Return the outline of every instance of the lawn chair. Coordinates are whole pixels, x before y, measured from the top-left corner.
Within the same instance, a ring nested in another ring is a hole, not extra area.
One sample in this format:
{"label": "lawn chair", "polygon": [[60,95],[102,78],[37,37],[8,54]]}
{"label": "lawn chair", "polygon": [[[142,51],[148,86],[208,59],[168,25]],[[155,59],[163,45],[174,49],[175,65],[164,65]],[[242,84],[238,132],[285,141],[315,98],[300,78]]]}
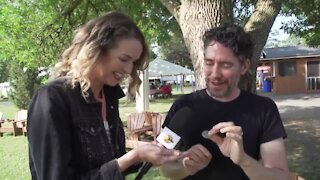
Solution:
{"label": "lawn chair", "polygon": [[306,180],[304,178],[300,176],[296,173],[294,172],[290,172],[289,175],[289,180]]}
{"label": "lawn chair", "polygon": [[129,148],[134,148],[140,145],[147,143],[151,142],[150,141],[144,140],[142,138],[145,134],[146,136],[146,132],[152,130],[152,126],[149,119],[150,118],[148,113],[146,112],[142,112],[144,113],[130,113],[126,114],[127,118],[126,138],[126,147]]}
{"label": "lawn chair", "polygon": [[[12,134],[16,135],[16,130],[13,122],[10,122],[10,120],[4,120],[3,117],[3,112],[0,112],[0,137],[4,136],[3,135],[3,133],[14,133]],[[8,126],[4,126],[4,122],[5,123],[7,122],[11,124]]]}
{"label": "lawn chair", "polygon": [[152,115],[152,134],[151,134],[154,139],[155,141],[157,137],[161,131],[163,122],[164,122],[165,118],[165,114],[155,113],[153,114]]}
{"label": "lawn chair", "polygon": [[1,120],[0,125],[0,136],[4,135],[2,134],[5,133],[13,133],[14,136],[16,136],[19,134],[23,134],[26,136],[27,131],[26,127],[27,119],[27,110],[21,110],[15,113],[15,118],[12,120],[7,120],[10,124],[10,126],[4,128],[2,124],[6,121],[3,120]]}
{"label": "lawn chair", "polygon": [[27,118],[28,114],[27,110],[21,110],[17,112],[16,112],[14,121],[13,122],[16,129],[20,132],[22,132],[25,137],[27,134],[27,127],[26,129],[27,122]]}

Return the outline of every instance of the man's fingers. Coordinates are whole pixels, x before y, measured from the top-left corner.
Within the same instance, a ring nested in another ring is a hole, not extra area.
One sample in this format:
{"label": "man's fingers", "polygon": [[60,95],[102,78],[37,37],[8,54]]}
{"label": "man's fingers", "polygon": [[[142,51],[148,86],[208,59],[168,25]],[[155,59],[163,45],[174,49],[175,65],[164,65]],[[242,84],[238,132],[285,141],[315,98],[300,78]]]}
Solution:
{"label": "man's fingers", "polygon": [[186,157],[183,161],[184,166],[189,167],[196,167],[197,169],[198,165],[198,164],[193,160],[187,157],[187,159]]}
{"label": "man's fingers", "polygon": [[181,152],[177,150],[168,149],[164,148],[161,148],[160,155],[169,156],[179,156]]}
{"label": "man's fingers", "polygon": [[190,158],[198,163],[202,163],[200,164],[206,163],[211,159],[211,155],[209,151],[203,146],[199,144],[194,146],[189,150],[191,154],[190,157]]}
{"label": "man's fingers", "polygon": [[183,159],[189,156],[190,156],[190,152],[188,151],[184,151],[186,152],[181,152],[179,156],[178,155],[177,159]]}
{"label": "man's fingers", "polygon": [[211,140],[218,145],[219,145],[223,142],[223,138],[218,135],[218,132],[214,134],[211,134],[210,132],[209,137],[210,141]]}
{"label": "man's fingers", "polygon": [[241,126],[227,126],[229,127],[225,127],[221,129],[220,130],[221,133],[234,132],[232,133],[242,134],[242,130]]}
{"label": "man's fingers", "polygon": [[240,135],[236,133],[229,132],[225,134],[227,135],[226,136],[234,140],[239,143],[242,143],[242,135]]}
{"label": "man's fingers", "polygon": [[228,122],[223,122],[219,123],[212,127],[214,128],[211,129],[218,129],[219,130],[225,127],[232,126],[234,126],[234,123],[230,121]]}
{"label": "man's fingers", "polygon": [[197,147],[195,148],[198,148],[201,152],[201,153],[205,155],[206,158],[210,158],[213,156],[211,154],[203,145],[199,144],[195,146]]}

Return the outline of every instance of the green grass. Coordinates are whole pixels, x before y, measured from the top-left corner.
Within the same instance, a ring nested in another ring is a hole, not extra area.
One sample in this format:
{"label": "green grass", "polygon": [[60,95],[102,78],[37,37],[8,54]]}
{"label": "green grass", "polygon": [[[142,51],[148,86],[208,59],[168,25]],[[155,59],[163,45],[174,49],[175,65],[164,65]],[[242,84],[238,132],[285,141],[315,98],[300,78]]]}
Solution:
{"label": "green grass", "polygon": [[[315,125],[310,123],[310,125],[298,126],[294,128],[301,128],[299,129],[293,129],[292,126],[286,128],[288,135],[288,139],[285,140],[287,151],[288,162],[290,170],[296,172],[301,175],[306,179],[319,179],[319,163],[320,157],[317,150],[320,148],[319,143],[319,139],[317,133],[318,126],[312,127]],[[26,137],[22,136],[14,137],[9,134],[5,134],[4,137],[0,137],[0,180],[26,180],[31,179],[28,165],[27,142]],[[150,103],[150,111],[157,112],[167,112],[174,101],[174,97],[170,99],[157,99]],[[5,113],[6,118],[13,118],[13,114],[18,109],[8,102],[0,102],[0,111]],[[121,99],[120,104],[120,115],[124,121],[125,119],[125,112],[136,112],[134,103],[125,104],[124,99]],[[165,178],[161,177],[157,168],[154,168],[145,175],[144,179],[165,180]],[[298,133],[302,130],[310,130],[310,133]],[[135,175],[134,174],[127,177],[128,180],[134,179]],[[286,125],[294,120],[286,120]],[[314,147],[317,147],[316,152]],[[307,122],[306,120],[301,122]]]}
{"label": "green grass", "polygon": [[18,108],[11,103],[7,101],[3,101],[1,102],[0,100],[0,112],[1,112],[5,113],[3,115],[3,119],[13,119],[14,117],[14,113],[18,111]]}
{"label": "green grass", "polygon": [[[20,179],[26,180],[31,179],[29,169],[28,163],[27,142],[27,138],[23,136],[14,137],[9,133],[5,133],[3,137],[0,137],[0,180],[22,180]],[[167,112],[171,106],[175,98],[170,98],[168,99],[157,99],[151,102],[149,111],[158,112]],[[18,110],[12,103],[8,102],[0,102],[0,111],[4,113],[4,118],[12,119],[14,117],[14,113]],[[136,111],[135,107],[135,103],[125,103],[125,98],[120,100],[119,110],[120,112],[120,116],[123,121],[126,121],[125,113],[132,112]],[[144,177],[144,179],[164,180],[165,178],[161,177],[157,168],[152,168]],[[135,173],[126,178],[130,180],[135,178]],[[9,126],[9,123],[4,123],[4,126]],[[173,97],[176,97],[177,92]]]}
{"label": "green grass", "polygon": [[0,137],[0,179],[3,180],[26,180],[31,179],[29,171],[28,161],[27,146],[27,141],[26,137],[22,136],[18,136],[16,137],[9,135],[11,136],[8,136]]}

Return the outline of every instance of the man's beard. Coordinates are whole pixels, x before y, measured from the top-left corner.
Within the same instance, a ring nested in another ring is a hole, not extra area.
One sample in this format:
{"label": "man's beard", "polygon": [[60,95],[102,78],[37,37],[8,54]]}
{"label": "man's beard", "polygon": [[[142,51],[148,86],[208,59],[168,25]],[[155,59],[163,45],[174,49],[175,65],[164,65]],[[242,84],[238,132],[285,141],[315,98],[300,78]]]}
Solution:
{"label": "man's beard", "polygon": [[207,92],[208,92],[211,97],[215,98],[219,98],[228,97],[231,93],[233,88],[231,86],[228,82],[226,82],[222,85],[226,85],[226,88],[219,90],[221,91],[216,91],[211,87],[213,82],[208,79],[206,79]]}

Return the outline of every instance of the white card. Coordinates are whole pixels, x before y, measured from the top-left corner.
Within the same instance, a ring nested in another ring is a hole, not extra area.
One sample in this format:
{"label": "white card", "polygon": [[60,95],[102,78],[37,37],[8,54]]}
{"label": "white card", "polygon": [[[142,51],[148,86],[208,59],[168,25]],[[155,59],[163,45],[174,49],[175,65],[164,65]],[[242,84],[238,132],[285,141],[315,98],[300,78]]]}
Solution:
{"label": "white card", "polygon": [[166,126],[165,129],[164,127],[159,135],[158,134],[157,141],[168,149],[172,149],[177,145],[181,138],[181,137],[168,128]]}

